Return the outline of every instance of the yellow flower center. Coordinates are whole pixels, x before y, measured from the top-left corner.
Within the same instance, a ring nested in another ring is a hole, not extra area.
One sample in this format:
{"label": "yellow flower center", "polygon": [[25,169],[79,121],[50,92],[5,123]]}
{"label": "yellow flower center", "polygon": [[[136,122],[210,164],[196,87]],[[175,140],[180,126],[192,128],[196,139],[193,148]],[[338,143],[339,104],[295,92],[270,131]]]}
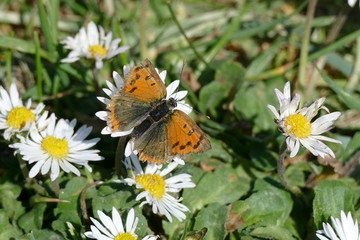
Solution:
{"label": "yellow flower center", "polygon": [[311,125],[307,118],[300,114],[293,114],[286,118],[284,122],[285,127],[289,129],[286,130],[287,133],[292,134],[296,137],[299,138],[305,138],[311,135]]}
{"label": "yellow flower center", "polygon": [[132,233],[121,233],[117,235],[114,239],[115,240],[137,240],[137,236],[136,238]]}
{"label": "yellow flower center", "polygon": [[88,50],[90,53],[92,57],[100,56],[101,57],[107,54],[108,52],[105,48],[99,45],[93,45],[89,47]]}
{"label": "yellow flower center", "polygon": [[22,129],[26,124],[29,120],[32,123],[35,119],[35,114],[30,110],[25,107],[15,107],[15,108],[11,110],[8,114],[7,119],[7,125],[8,125],[15,129]]}
{"label": "yellow flower center", "polygon": [[68,141],[65,139],[59,139],[52,136],[45,137],[42,141],[41,145],[44,150],[52,156],[58,159],[60,159],[66,156],[69,152]]}
{"label": "yellow flower center", "polygon": [[142,174],[144,175],[140,175],[136,176],[135,181],[139,184],[147,191],[153,196],[157,198],[161,198],[165,193],[165,187],[166,183],[162,177],[160,175],[156,174]]}

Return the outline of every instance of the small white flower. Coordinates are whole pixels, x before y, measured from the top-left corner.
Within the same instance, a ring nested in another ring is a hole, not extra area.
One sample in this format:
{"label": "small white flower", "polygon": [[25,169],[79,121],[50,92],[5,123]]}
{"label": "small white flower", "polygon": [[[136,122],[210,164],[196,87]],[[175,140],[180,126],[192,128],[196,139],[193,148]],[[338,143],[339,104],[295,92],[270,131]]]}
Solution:
{"label": "small white flower", "polygon": [[121,40],[120,38],[112,39],[112,33],[110,32],[105,35],[104,29],[100,26],[96,26],[94,22],[91,21],[87,26],[87,28],[82,27],[79,32],[74,37],[68,37],[60,43],[65,44],[64,48],[72,50],[67,57],[61,60],[61,62],[71,63],[76,61],[83,57],[90,59],[94,59],[96,63],[96,68],[100,69],[103,65],[103,60],[112,58],[115,56],[128,50],[129,46],[118,47]]}
{"label": "small white flower", "polygon": [[[175,80],[166,88],[167,94],[166,99],[174,98],[178,102],[177,107],[173,110],[180,110],[188,114],[192,111],[192,107],[185,103],[184,99],[188,92],[184,90],[183,91],[175,92],[181,82],[179,80]],[[106,81],[108,88],[103,88],[104,93],[110,98],[98,97],[99,101],[103,102],[109,109],[110,102],[113,97],[119,93],[124,86],[124,81],[122,77],[118,73],[114,71],[113,73],[113,77],[115,85],[110,82],[111,81]],[[110,133],[112,137],[118,137],[128,135],[132,133],[133,129],[126,131],[113,131],[110,119],[111,111],[100,111],[96,113],[96,116],[103,120],[107,122],[107,126],[100,132],[105,135]],[[158,72],[158,69],[155,68],[165,85],[166,71]],[[123,70],[125,77],[129,73],[130,69],[126,65]],[[129,149],[129,146],[126,148]]]}
{"label": "small white flower", "polygon": [[59,175],[60,168],[68,173],[71,172],[79,176],[81,172],[72,164],[76,164],[84,166],[91,172],[92,170],[87,161],[98,161],[104,159],[98,155],[99,150],[94,150],[88,149],[95,145],[100,139],[96,138],[85,140],[85,139],[90,133],[93,127],[88,127],[84,125],[75,132],[74,129],[76,123],[75,119],[70,122],[67,120],[61,119],[56,122],[56,119],[54,113],[47,119],[42,117],[42,121],[37,125],[42,126],[47,126],[40,131],[31,131],[28,137],[24,138],[25,137],[20,138],[20,142],[9,146],[16,149],[16,152],[21,154],[24,161],[27,161],[31,164],[37,162],[31,169],[28,176],[33,179],[40,171],[43,176],[50,171],[50,177],[53,182]]}
{"label": "small white flower", "polygon": [[354,7],[357,1],[358,0],[348,0],[348,3],[350,7]]}
{"label": "small white flower", "polygon": [[[120,215],[118,211],[113,207],[112,210],[112,216],[111,218],[105,214],[101,211],[97,211],[99,217],[101,221],[101,223],[92,217],[90,218],[94,225],[90,225],[91,231],[85,232],[85,236],[92,239],[103,240],[137,240],[138,236],[135,233],[137,226],[139,218],[135,217],[134,209],[130,209],[127,216],[126,220],[125,229]],[[142,240],[155,240],[159,237],[155,236],[146,235]]]}
{"label": "small white flower", "polygon": [[123,180],[115,180],[118,182],[125,183],[129,185],[134,185],[139,189],[144,189],[136,198],[136,200],[146,199],[139,205],[142,206],[146,204],[152,205],[152,210],[155,214],[159,213],[166,216],[166,218],[172,223],[172,215],[180,221],[184,220],[187,216],[183,213],[191,211],[186,206],[180,203],[181,199],[177,199],[168,193],[177,193],[186,188],[194,188],[196,185],[191,180],[191,175],[187,174],[181,174],[166,178],[164,177],[178,166],[178,163],[174,162],[168,164],[168,166],[164,168],[160,165],[148,163],[144,172],[141,166],[138,157],[133,154],[125,160],[125,166],[129,169],[134,170],[132,178],[127,178]]}
{"label": "small white flower", "polygon": [[324,109],[328,111],[327,107],[322,106],[326,98],[321,98],[317,100],[310,106],[298,110],[300,99],[300,97],[297,93],[291,100],[290,89],[290,84],[288,81],[284,88],[284,94],[277,89],[274,90],[280,104],[279,111],[273,105],[268,105],[268,107],[276,117],[276,121],[286,138],[287,147],[291,152],[289,157],[294,157],[298,152],[301,144],[310,151],[313,155],[322,157],[323,158],[329,155],[335,159],[335,155],[332,150],[321,141],[327,141],[341,144],[342,142],[325,136],[321,136],[321,134],[331,129],[331,127],[336,120],[340,117],[341,113],[337,112],[330,113],[322,116],[313,122],[310,121],[318,114],[320,109]]}
{"label": "small white flower", "polygon": [[31,99],[28,100],[25,106],[24,105],[15,84],[16,83],[12,83],[8,92],[0,85],[0,130],[4,130],[4,138],[9,141],[12,136],[29,131],[32,124],[36,122],[38,119],[45,106],[41,103],[34,109],[31,108],[32,103]]}
{"label": "small white flower", "polygon": [[337,218],[331,217],[331,219],[333,227],[328,223],[323,223],[323,230],[319,230],[316,232],[316,236],[321,240],[360,240],[359,230],[358,226],[358,222],[356,219],[354,223],[354,221],[352,217],[350,212],[349,212],[346,217],[345,212],[341,211],[341,220]]}

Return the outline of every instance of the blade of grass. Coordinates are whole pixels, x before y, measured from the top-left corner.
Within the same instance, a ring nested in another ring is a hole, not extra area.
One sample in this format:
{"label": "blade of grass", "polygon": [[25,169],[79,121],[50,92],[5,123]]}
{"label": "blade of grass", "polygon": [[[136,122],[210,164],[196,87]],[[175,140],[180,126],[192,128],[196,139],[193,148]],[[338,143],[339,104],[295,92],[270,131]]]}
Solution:
{"label": "blade of grass", "polygon": [[360,75],[360,38],[357,38],[356,45],[356,58],[353,71],[346,86],[347,89],[351,89],[357,86],[358,86]]}
{"label": "blade of grass", "polygon": [[42,92],[42,66],[40,52],[40,44],[38,34],[37,32],[34,32],[35,53],[36,74],[37,91],[38,97],[38,101],[41,102],[43,93]]}
{"label": "blade of grass", "polygon": [[9,84],[9,86],[12,82],[12,53],[9,49],[8,51],[5,51],[5,55],[6,69],[6,78]]}
{"label": "blade of grass", "polygon": [[350,108],[355,110],[360,111],[360,98],[356,95],[354,95],[346,91],[337,85],[334,80],[333,80],[326,74],[322,71],[320,70],[316,67],[320,74],[327,83],[331,89],[335,92],[340,100],[341,101]]}
{"label": "blade of grass", "polygon": [[[335,22],[333,23],[328,35],[324,43],[325,46],[335,41],[346,20],[348,15],[351,8],[347,5],[346,4],[337,16]],[[305,93],[305,97],[308,98],[312,96],[316,86],[319,79],[319,73],[318,71],[314,71],[311,77],[310,81],[308,81],[307,88]],[[322,56],[317,60],[316,65],[321,71],[325,65],[327,60],[327,56]]]}
{"label": "blade of grass", "polygon": [[139,21],[140,33],[140,51],[141,59],[144,59],[148,57],[147,40],[147,38],[148,40],[146,31],[147,13],[146,15],[148,8],[148,0],[141,0],[140,5],[141,3],[140,10],[141,12]]}
{"label": "blade of grass", "polygon": [[[0,36],[0,47],[17,51],[30,54],[35,54],[35,45],[29,41],[7,36]],[[49,52],[42,49],[40,49],[40,54],[42,58],[44,58],[50,62],[54,63],[56,60],[54,56],[50,53]]]}
{"label": "blade of grass", "polygon": [[49,3],[50,5],[48,10],[49,13],[50,27],[52,34],[52,39],[54,44],[57,45],[58,33],[58,27],[57,29],[58,24],[58,20],[59,4],[59,0],[53,0],[49,1]]}
{"label": "blade of grass", "polygon": [[[314,61],[322,56],[323,56],[331,52],[344,48],[344,46],[360,37],[360,30],[356,30],[358,31],[353,32],[333,43],[313,53],[308,56],[308,60],[309,62]],[[257,80],[270,79],[277,76],[281,75],[287,72],[288,71],[292,70],[298,66],[298,61],[295,61],[273,69],[271,69],[258,75],[246,78],[246,80],[256,81]]]}
{"label": "blade of grass", "polygon": [[309,48],[310,35],[312,22],[314,15],[317,3],[317,0],[310,0],[308,6],[305,24],[304,32],[302,36],[302,42],[300,51],[299,70],[298,79],[302,92],[304,91],[306,83],[305,81],[306,75],[306,70],[308,62]]}
{"label": "blade of grass", "polygon": [[[112,22],[113,32],[115,32],[118,38],[119,37],[121,39],[120,46],[125,46],[126,44],[126,39],[124,36],[123,31],[120,25],[121,17],[120,11],[115,11],[115,14]],[[120,54],[120,57],[123,65],[124,65],[128,64],[129,60],[128,62],[127,52],[124,52]]]}
{"label": "blade of grass", "polygon": [[37,0],[38,9],[40,21],[40,25],[45,38],[46,45],[48,49],[51,53],[55,53],[56,51],[55,44],[55,40],[53,37],[53,35],[49,24],[49,20],[42,0]]}
{"label": "blade of grass", "polygon": [[196,49],[192,42],[187,36],[184,30],[178,20],[176,16],[175,12],[174,12],[172,7],[170,1],[166,1],[166,6],[167,6],[173,20],[178,28],[182,34],[193,51],[194,53],[201,62],[206,66],[208,65],[204,58],[203,57]]}

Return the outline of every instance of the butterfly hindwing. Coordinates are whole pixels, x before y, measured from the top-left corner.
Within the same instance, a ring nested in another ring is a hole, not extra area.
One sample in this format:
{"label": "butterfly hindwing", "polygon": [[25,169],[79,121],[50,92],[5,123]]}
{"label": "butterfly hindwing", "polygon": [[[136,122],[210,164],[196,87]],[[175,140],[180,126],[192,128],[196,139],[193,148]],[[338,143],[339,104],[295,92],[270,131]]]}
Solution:
{"label": "butterfly hindwing", "polygon": [[160,100],[166,97],[166,89],[165,85],[151,63],[147,58],[143,63],[137,66],[133,67],[129,73],[126,77],[125,84],[122,94],[127,94],[141,100],[149,102],[153,102],[157,100]]}
{"label": "butterfly hindwing", "polygon": [[170,120],[167,123],[166,130],[167,128],[167,136],[169,143],[170,154],[173,155],[184,156],[191,153],[200,153],[210,149],[211,145],[209,140],[205,134],[200,128],[188,115],[183,112],[179,110],[175,110],[171,116]]}
{"label": "butterfly hindwing", "polygon": [[211,148],[211,145],[208,139],[204,133],[188,115],[178,110],[176,110],[161,121],[152,124],[149,129],[145,131],[143,135],[137,139],[135,139],[135,149],[139,151],[139,159],[143,161],[147,161],[160,164],[171,160],[176,156],[182,157],[192,153],[198,153],[203,152]]}
{"label": "butterfly hindwing", "polygon": [[135,147],[139,152],[139,159],[142,161],[147,161],[153,163],[161,164],[171,159],[171,155],[169,157],[168,146],[169,145],[166,133],[166,121],[160,121],[152,124],[138,139],[135,139]]}

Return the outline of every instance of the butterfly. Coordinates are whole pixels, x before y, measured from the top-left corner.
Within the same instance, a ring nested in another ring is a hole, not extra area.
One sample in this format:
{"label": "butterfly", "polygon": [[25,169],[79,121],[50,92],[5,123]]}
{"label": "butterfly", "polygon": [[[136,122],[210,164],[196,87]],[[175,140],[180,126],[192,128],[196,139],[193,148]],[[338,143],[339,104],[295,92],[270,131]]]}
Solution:
{"label": "butterfly", "polygon": [[125,78],[124,84],[117,94],[113,96],[107,109],[110,111],[108,123],[111,127],[113,132],[116,131],[132,132],[132,139],[130,140],[133,145],[133,151],[138,152],[140,161],[147,161],[151,163],[161,164],[169,161],[175,157],[183,157],[192,153],[200,153],[209,150],[211,146],[209,139],[196,123],[184,112],[177,106],[185,103],[174,97],[167,97],[167,91],[164,83],[150,61],[147,59],[140,64],[132,68]]}

